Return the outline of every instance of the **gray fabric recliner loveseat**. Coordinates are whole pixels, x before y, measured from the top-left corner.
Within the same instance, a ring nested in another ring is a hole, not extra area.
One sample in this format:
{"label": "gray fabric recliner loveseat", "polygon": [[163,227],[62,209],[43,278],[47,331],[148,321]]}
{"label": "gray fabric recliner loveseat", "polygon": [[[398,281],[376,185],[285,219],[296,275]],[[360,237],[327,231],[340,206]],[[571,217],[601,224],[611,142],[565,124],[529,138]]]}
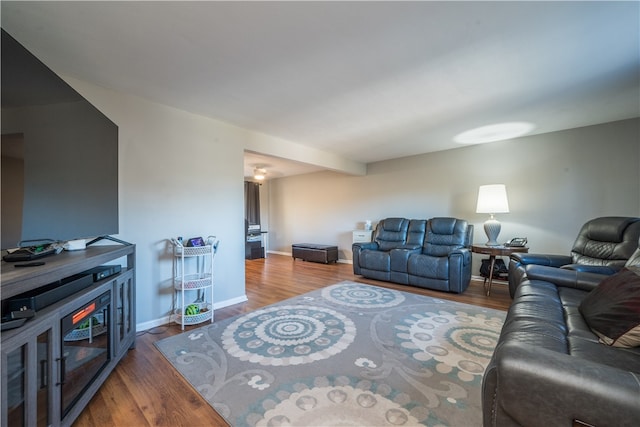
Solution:
{"label": "gray fabric recliner loveseat", "polygon": [[473,226],[463,219],[439,217],[426,220],[422,219],[388,218],[381,220],[376,227],[372,237],[372,242],[352,244],[354,274],[369,278],[437,290],[460,293],[467,289],[471,278],[471,250]]}

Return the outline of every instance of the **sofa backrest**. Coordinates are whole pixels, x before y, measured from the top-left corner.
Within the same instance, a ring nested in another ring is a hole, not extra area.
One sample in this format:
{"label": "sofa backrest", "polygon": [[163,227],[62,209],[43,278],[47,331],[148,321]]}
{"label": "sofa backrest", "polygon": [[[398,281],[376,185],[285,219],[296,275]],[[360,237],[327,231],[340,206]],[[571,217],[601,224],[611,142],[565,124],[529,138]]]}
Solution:
{"label": "sofa backrest", "polygon": [[380,221],[376,227],[374,237],[374,241],[378,244],[379,250],[388,251],[406,243],[409,220],[404,218],[387,218]]}
{"label": "sofa backrest", "polygon": [[431,256],[447,256],[453,250],[465,247],[469,247],[471,243],[471,227],[466,220],[444,217],[434,218],[428,220],[426,226],[426,233],[423,246],[422,253]]}
{"label": "sofa backrest", "polygon": [[413,245],[422,246],[425,238],[427,220],[410,219],[407,234],[406,245]]}
{"label": "sofa backrest", "polygon": [[638,248],[638,243],[640,236],[640,218],[630,217],[599,217],[591,220],[584,224],[580,231],[571,251],[572,260],[574,264],[615,266],[622,267]]}

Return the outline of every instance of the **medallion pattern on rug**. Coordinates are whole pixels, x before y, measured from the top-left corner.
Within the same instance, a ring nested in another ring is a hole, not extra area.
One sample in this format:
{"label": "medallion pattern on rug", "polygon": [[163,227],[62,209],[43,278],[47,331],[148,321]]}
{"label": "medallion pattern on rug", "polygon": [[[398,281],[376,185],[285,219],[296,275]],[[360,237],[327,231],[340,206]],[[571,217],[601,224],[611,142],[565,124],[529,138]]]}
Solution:
{"label": "medallion pattern on rug", "polygon": [[281,366],[304,364],[328,358],[346,349],[354,341],[356,330],[354,323],[347,317],[331,309],[319,307],[299,305],[288,305],[284,306],[267,308],[242,316],[225,329],[222,335],[223,347],[228,354],[241,360],[262,365]]}
{"label": "medallion pattern on rug", "polygon": [[504,319],[503,312],[358,283],[342,282],[258,310],[158,341],[156,346],[174,366],[214,408],[233,426],[431,426],[482,425],[480,391],[482,375],[495,347]]}

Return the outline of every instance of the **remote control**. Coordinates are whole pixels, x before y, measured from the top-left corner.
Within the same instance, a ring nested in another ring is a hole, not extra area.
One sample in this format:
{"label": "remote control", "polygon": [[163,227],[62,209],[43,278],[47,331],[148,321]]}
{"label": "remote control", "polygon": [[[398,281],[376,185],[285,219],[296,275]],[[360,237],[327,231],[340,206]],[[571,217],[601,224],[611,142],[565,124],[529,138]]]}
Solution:
{"label": "remote control", "polygon": [[30,262],[28,263],[15,264],[14,266],[17,267],[32,267],[45,265],[45,262]]}

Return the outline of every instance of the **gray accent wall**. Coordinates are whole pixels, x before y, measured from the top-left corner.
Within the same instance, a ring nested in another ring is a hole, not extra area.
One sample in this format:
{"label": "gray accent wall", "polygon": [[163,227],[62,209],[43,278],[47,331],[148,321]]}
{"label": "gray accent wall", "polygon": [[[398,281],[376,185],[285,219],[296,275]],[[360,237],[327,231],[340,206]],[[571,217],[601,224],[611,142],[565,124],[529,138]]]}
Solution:
{"label": "gray accent wall", "polygon": [[[339,259],[350,260],[352,231],[363,227],[364,220],[370,219],[375,224],[384,217],[428,218],[438,216],[451,216],[466,219],[475,226],[474,243],[483,243],[487,240],[482,226],[488,215],[475,213],[478,185],[500,183],[506,184],[511,212],[495,216],[503,225],[498,241],[505,241],[516,236],[528,237],[531,252],[568,254],[581,225],[589,219],[600,216],[640,216],[640,118],[616,122],[415,156],[369,164],[366,176],[349,176],[332,172],[323,172],[271,180],[266,190],[268,211],[269,251],[291,253],[291,243],[307,242],[339,245]],[[480,256],[474,254],[474,274],[478,274]]]}

